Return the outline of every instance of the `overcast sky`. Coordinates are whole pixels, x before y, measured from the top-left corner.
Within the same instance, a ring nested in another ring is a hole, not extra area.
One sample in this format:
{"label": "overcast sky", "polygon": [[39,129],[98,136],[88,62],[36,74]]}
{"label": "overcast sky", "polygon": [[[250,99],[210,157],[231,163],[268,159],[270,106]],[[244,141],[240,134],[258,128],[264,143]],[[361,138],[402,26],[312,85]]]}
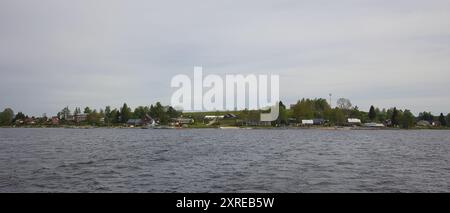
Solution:
{"label": "overcast sky", "polygon": [[274,0],[270,1],[258,0],[189,1],[113,0],[0,0],[0,108],[9,107],[33,115],[53,115],[65,106],[99,108],[108,105],[117,107],[126,102],[133,107],[140,105],[148,105],[159,100],[168,105],[174,89],[170,88],[170,79],[178,73],[192,75],[194,65],[203,66],[205,74],[247,73],[272,73],[280,75],[282,100],[289,104],[303,97],[313,98],[317,97],[328,98],[328,93],[333,93],[333,102],[340,97],[348,98],[365,111],[373,104],[381,108],[394,106],[411,109],[415,113],[426,110],[436,113],[450,112],[450,1],[438,0],[372,0],[326,1]]}

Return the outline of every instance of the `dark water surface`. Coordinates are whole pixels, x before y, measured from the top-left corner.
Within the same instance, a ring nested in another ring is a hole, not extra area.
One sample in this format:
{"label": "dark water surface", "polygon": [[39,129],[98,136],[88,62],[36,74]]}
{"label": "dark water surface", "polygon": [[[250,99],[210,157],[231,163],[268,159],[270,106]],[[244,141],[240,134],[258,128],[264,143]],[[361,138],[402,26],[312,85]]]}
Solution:
{"label": "dark water surface", "polygon": [[450,131],[433,131],[429,130],[411,131],[362,131],[290,130],[223,130],[203,129],[181,130],[103,129],[0,129],[0,192],[450,192]]}

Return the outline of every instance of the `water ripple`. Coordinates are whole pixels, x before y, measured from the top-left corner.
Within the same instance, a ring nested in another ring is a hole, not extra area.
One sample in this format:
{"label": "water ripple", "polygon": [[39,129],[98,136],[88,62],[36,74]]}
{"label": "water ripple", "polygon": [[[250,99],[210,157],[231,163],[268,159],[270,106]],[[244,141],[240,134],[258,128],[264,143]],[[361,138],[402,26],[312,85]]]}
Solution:
{"label": "water ripple", "polygon": [[68,129],[0,129],[0,192],[259,192],[450,192],[450,131],[331,131],[309,130],[231,130],[227,131],[207,129],[172,131],[168,130],[112,129],[92,129],[88,130]]}

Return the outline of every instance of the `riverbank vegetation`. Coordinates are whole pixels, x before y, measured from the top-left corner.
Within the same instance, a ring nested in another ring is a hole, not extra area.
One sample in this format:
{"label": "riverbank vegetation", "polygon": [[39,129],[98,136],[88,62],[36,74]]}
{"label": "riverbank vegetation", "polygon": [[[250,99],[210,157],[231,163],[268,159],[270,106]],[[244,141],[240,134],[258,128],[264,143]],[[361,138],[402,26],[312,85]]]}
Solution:
{"label": "riverbank vegetation", "polygon": [[[415,116],[409,109],[399,109],[395,107],[384,109],[372,106],[366,111],[360,110],[358,106],[353,106],[350,100],[342,98],[338,100],[335,107],[331,107],[325,99],[319,98],[315,99],[302,99],[288,107],[280,101],[280,112],[277,120],[269,123],[259,121],[261,110],[250,110],[206,112],[181,112],[176,110],[170,106],[164,106],[158,102],[149,106],[139,106],[133,109],[125,103],[119,108],[114,108],[107,106],[101,109],[91,109],[89,106],[82,109],[76,106],[72,111],[69,107],[65,107],[54,116],[48,117],[45,114],[40,117],[27,116],[22,111],[15,114],[13,110],[9,108],[3,110],[0,114],[0,126],[12,126],[16,127],[25,126],[98,126],[117,127],[126,126],[130,120],[134,120],[150,118],[160,125],[172,125],[181,118],[193,120],[193,121],[184,127],[197,128],[206,128],[222,126],[244,126],[275,127],[300,126],[304,120],[321,120],[320,126],[344,126],[349,125],[348,118],[361,120],[361,123],[377,123],[387,127],[408,129],[415,128],[446,128],[450,127],[450,113],[446,115],[442,112],[438,117],[428,112],[422,112]],[[225,115],[231,115],[226,119],[217,119],[212,121],[204,118],[208,116],[215,116],[219,117]]]}

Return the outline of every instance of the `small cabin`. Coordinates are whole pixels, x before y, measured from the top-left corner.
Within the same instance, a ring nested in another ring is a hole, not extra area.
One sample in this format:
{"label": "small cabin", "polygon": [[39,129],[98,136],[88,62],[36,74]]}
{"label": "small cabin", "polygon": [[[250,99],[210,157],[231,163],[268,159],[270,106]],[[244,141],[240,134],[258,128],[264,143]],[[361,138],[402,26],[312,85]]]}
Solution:
{"label": "small cabin", "polygon": [[312,120],[302,120],[302,125],[314,125],[314,121]]}
{"label": "small cabin", "polygon": [[302,125],[322,125],[326,123],[327,122],[323,119],[310,119],[308,120],[302,120]]}
{"label": "small cabin", "polygon": [[361,124],[361,120],[356,118],[350,118],[346,121],[350,124],[353,125],[360,125]]}

